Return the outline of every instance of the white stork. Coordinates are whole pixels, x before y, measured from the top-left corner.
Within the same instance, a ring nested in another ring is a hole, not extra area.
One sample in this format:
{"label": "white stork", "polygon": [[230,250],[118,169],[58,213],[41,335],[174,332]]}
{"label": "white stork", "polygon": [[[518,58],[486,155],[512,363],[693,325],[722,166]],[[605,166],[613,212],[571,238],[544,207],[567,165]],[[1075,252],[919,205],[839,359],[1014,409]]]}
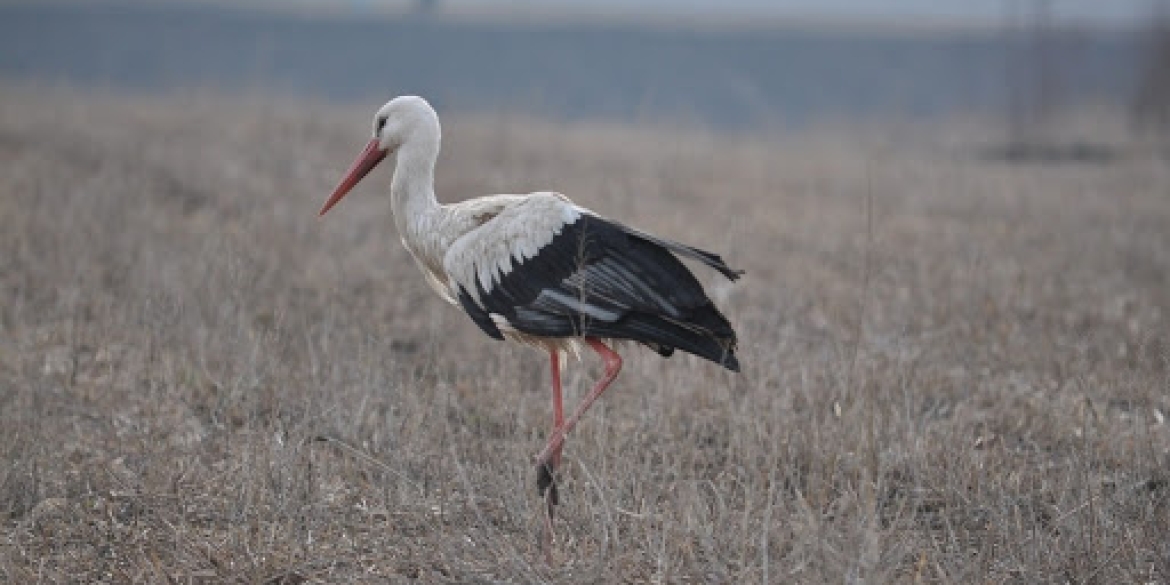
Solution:
{"label": "white stork", "polygon": [[[319,212],[322,216],[388,155],[397,155],[390,193],[397,230],[431,287],[448,302],[460,306],[483,332],[497,340],[509,339],[546,350],[550,356],[554,423],[547,444],[536,458],[539,491],[548,498],[548,522],[557,499],[554,477],[565,438],[593,402],[608,388],[622,367],[622,358],[606,344],[616,340],[630,340],[647,345],[665,357],[679,349],[739,372],[735,330],[706,295],[699,282],[675,255],[699,261],[735,281],[742,273],[727,266],[720,256],[630,228],[576,205],[559,193],[541,192],[524,195],[492,195],[448,205],[438,204],[433,187],[434,170],[440,149],[440,124],[434,109],[421,97],[401,96],[380,107],[374,119],[373,137]],[[583,343],[599,354],[605,363],[605,373],[568,419],[564,419],[559,359],[565,351],[578,355]]]}

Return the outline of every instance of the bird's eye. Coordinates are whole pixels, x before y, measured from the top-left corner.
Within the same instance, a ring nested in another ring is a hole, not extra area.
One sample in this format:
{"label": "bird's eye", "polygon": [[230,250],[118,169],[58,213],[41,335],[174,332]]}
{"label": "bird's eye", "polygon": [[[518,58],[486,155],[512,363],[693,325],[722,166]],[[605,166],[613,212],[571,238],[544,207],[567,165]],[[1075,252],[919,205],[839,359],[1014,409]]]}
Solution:
{"label": "bird's eye", "polygon": [[380,134],[386,125],[387,119],[386,117],[380,117],[376,119],[375,128],[375,133]]}

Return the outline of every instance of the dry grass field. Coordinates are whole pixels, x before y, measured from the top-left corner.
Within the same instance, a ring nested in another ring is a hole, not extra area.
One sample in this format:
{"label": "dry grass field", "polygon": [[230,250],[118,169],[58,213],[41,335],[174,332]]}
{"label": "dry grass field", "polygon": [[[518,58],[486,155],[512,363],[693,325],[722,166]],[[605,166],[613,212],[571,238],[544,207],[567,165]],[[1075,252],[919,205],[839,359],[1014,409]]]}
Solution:
{"label": "dry grass field", "polygon": [[[551,420],[546,356],[491,340],[428,289],[393,233],[384,169],[323,220],[315,212],[367,137],[369,108],[208,96],[122,97],[8,86],[0,105],[0,582],[345,583],[1170,583],[1170,167],[1130,143],[1101,116],[1065,126],[1123,149],[1112,164],[1009,165],[982,160],[973,153],[997,136],[985,125],[822,127],[762,140],[669,128],[553,124],[507,116],[446,117],[439,199],[554,188],[603,213],[720,253],[748,275],[733,287],[710,271],[701,277],[741,333],[744,372],[737,376],[685,355],[663,360],[648,350],[627,348],[627,368],[566,444],[556,566],[545,566],[539,548],[541,516],[530,459],[543,444]],[[592,357],[567,369],[567,401],[576,398],[601,368]]]}

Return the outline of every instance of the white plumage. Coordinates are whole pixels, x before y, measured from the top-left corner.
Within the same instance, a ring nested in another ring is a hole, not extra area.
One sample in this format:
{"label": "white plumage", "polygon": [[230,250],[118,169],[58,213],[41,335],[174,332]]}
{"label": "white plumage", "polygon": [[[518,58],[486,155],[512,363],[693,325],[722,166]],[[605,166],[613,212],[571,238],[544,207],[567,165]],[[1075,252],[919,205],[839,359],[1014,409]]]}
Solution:
{"label": "white plumage", "polygon": [[[554,477],[565,435],[615,378],[621,366],[621,358],[606,345],[611,339],[639,342],[668,357],[678,348],[738,372],[735,332],[676,254],[703,263],[733,280],[742,273],[727,266],[719,256],[624,226],[576,205],[560,193],[544,192],[522,195],[492,195],[448,205],[438,204],[432,182],[442,137],[438,117],[425,99],[408,95],[390,101],[376,112],[372,139],[321,210],[324,215],[385,157],[395,156],[390,196],[397,230],[430,285],[442,298],[461,307],[486,335],[547,349],[552,366],[554,426],[547,445],[537,458],[539,488],[549,499],[548,529],[557,497]],[[589,346],[604,359],[607,371],[566,421],[563,414],[558,355]]]}
{"label": "white plumage", "polygon": [[[472,200],[476,205],[449,205],[450,213],[468,213],[485,221],[457,238],[443,253],[443,266],[450,280],[449,287],[458,295],[459,286],[468,291],[475,302],[481,301],[475,287],[477,283],[485,291],[491,291],[501,278],[511,273],[514,266],[534,257],[569,225],[577,221],[583,212],[558,193],[536,193],[526,196],[496,196]],[[494,216],[482,210],[486,203],[495,212]]]}

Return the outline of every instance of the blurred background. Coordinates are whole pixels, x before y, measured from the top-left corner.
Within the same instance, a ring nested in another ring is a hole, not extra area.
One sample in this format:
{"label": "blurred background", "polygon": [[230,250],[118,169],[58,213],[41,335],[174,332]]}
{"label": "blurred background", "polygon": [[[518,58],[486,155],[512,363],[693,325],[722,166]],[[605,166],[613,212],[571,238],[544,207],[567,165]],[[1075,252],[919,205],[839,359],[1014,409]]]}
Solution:
{"label": "blurred background", "polygon": [[374,104],[397,94],[418,92],[446,111],[522,111],[553,119],[657,122],[736,130],[775,130],[831,121],[916,120],[975,114],[1003,119],[1013,141],[1034,140],[1050,117],[1070,107],[1108,105],[1123,108],[1140,128],[1166,127],[1170,64],[1170,2],[1163,0],[1001,0],[984,2],[909,0],[732,0],[715,4],[696,0],[631,2],[570,0],[539,2],[476,0],[261,0],[230,2],[204,0],[132,1],[0,2],[0,76],[41,82],[159,91],[222,90]]}

